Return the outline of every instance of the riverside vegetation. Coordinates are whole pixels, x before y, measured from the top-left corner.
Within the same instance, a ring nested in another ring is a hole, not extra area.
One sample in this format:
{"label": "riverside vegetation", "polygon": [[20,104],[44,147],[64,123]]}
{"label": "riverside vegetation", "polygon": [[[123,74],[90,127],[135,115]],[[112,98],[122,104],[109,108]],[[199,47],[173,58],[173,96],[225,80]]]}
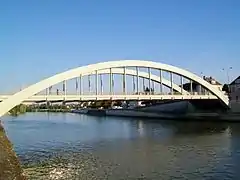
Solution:
{"label": "riverside vegetation", "polygon": [[28,112],[69,112],[71,107],[64,105],[53,105],[49,106],[44,104],[42,105],[27,105],[21,104],[19,105],[18,105],[11,110],[9,112],[10,115],[15,116]]}
{"label": "riverside vegetation", "polygon": [[80,104],[68,104],[70,105],[62,104],[46,104],[48,103],[38,105],[38,104],[29,105],[21,104],[16,106],[12,109],[9,112],[10,115],[15,116],[28,112],[68,112],[72,110],[70,109],[78,109],[82,107],[93,108],[98,108],[102,107],[105,109],[109,108],[112,105],[120,105],[119,102],[115,102],[113,103],[110,101],[97,101],[90,104],[90,106],[87,102],[83,102],[80,106]]}
{"label": "riverside vegetation", "polygon": [[27,110],[27,106],[23,104],[21,104],[16,106],[8,112],[10,113],[8,114],[15,116],[19,115],[20,114],[25,113]]}

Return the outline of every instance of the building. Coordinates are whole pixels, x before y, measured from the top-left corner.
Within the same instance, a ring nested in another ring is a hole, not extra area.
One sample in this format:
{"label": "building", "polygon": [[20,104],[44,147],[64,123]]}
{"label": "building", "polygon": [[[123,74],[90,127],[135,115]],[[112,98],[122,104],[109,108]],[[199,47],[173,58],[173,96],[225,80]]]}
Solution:
{"label": "building", "polygon": [[[192,92],[195,94],[206,94],[206,93],[205,89],[201,87],[198,83],[194,82],[193,81],[191,85],[191,83],[187,83],[183,85],[183,89],[187,91],[191,92],[191,90],[192,88]],[[211,77],[209,77],[203,76],[203,79],[212,85],[219,90],[222,91],[223,85],[219,82],[213,78]]]}
{"label": "building", "polygon": [[230,91],[230,95],[229,95],[231,100],[240,101],[240,75],[239,77],[235,79],[232,83],[230,83],[229,87]]}
{"label": "building", "polygon": [[219,90],[222,91],[223,85],[215,79],[210,76],[211,77],[207,77],[205,76],[202,78],[211,84]]}

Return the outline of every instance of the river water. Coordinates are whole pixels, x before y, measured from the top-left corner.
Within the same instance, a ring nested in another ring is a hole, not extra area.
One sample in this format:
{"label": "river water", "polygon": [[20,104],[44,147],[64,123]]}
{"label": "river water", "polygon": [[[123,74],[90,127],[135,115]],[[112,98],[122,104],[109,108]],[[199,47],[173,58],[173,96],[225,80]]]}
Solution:
{"label": "river water", "polygon": [[101,180],[146,179],[150,180],[171,179],[200,179],[214,179],[218,180],[223,179],[240,179],[240,124],[201,122],[184,122],[141,119],[109,117],[98,117],[66,113],[28,113],[17,117],[7,116],[3,118],[3,124],[9,138],[12,142],[15,150],[29,179],[71,179],[90,180],[94,179]]}

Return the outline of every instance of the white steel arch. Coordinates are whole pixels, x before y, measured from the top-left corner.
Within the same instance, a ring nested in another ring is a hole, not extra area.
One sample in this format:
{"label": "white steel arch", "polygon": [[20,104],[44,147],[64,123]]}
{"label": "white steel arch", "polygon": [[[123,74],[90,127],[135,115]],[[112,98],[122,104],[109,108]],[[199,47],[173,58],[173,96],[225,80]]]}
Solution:
{"label": "white steel arch", "polygon": [[194,81],[198,83],[204,87],[220,99],[224,103],[227,105],[229,104],[229,99],[220,91],[204,80],[200,77],[190,72],[180,68],[173,66],[165,64],[150,61],[138,60],[120,60],[118,61],[111,61],[105,62],[84,66],[61,73],[55,75],[49,78],[43,80],[26,88],[19,92],[13,95],[0,103],[0,117],[2,116],[14,107],[22,102],[26,99],[49,87],[59,83],[65,80],[72,79],[79,76],[79,74],[90,73],[98,70],[114,68],[123,67],[146,67],[156,69],[161,69],[165,71],[173,72],[174,73],[185,77]]}

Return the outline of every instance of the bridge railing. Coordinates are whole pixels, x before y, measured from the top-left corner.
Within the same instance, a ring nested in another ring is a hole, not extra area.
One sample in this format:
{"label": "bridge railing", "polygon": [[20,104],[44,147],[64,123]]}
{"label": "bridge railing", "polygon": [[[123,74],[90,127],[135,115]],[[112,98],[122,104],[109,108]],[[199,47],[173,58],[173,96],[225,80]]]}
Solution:
{"label": "bridge railing", "polygon": [[[46,101],[78,101],[105,100],[167,100],[167,99],[171,100],[177,99],[181,100],[194,99],[217,99],[217,97],[213,95],[156,95],[158,94],[152,95],[146,95],[148,94],[142,95],[138,95],[134,94],[136,95],[65,95],[51,95],[45,96],[47,95],[41,95],[29,97],[29,98],[23,101],[27,102],[31,102]],[[0,100],[4,100],[5,99],[0,99]]]}

